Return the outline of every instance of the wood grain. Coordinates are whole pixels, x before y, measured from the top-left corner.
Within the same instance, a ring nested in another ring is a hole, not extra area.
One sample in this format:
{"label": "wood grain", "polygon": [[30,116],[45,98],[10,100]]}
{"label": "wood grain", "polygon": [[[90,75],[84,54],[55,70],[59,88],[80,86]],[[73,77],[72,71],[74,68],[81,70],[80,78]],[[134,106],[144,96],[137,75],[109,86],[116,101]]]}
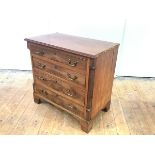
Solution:
{"label": "wood grain", "polygon": [[[0,134],[6,135],[8,134],[17,135],[21,134],[34,135],[40,134],[44,135],[57,134],[87,134],[80,130],[80,124],[70,115],[56,108],[50,104],[46,103],[38,105],[33,103],[32,88],[32,76],[31,72],[11,71],[0,71],[0,91],[1,100],[0,105],[1,105],[0,110]],[[107,113],[103,112],[99,112],[99,114],[94,120],[92,129],[89,133],[89,135],[143,135],[155,135],[155,108],[154,104],[155,98],[154,94],[155,92],[155,79],[144,78],[119,78],[119,77],[114,80],[111,102],[111,109]],[[3,93],[3,90],[7,90],[7,93]],[[10,112],[7,110],[10,109]]]}
{"label": "wood grain", "polygon": [[76,54],[74,54],[62,51],[63,50],[58,50],[54,48],[49,48],[45,46],[34,44],[28,42],[29,45],[28,46],[31,51],[31,54],[35,55],[33,56],[38,56],[46,58],[50,60],[51,61],[55,61],[67,66],[71,68],[85,70],[86,66],[86,58],[78,55]]}
{"label": "wood grain", "polygon": [[118,92],[116,88],[117,79],[116,81],[115,79],[114,83],[112,99],[111,98],[112,104],[111,102],[111,107],[113,114],[114,119],[116,126],[117,134],[120,135],[129,135],[130,133],[130,132],[127,122],[125,118],[123,109],[119,99]]}
{"label": "wood grain", "polygon": [[84,89],[80,89],[69,83],[63,81],[52,75],[38,69],[35,69],[34,67],[34,80],[36,84],[38,83],[42,85],[47,85],[45,86],[49,88],[48,89],[54,90],[53,89],[59,93],[61,93],[63,97],[64,96],[79,103],[80,105],[84,105],[85,91]]}
{"label": "wood grain", "polygon": [[[59,102],[59,107],[63,107],[68,106],[65,98],[84,107],[83,111],[84,115],[80,119],[81,129],[88,133],[91,129],[93,125],[93,120],[101,109],[106,112],[110,109],[110,107],[113,79],[115,68],[117,55],[119,44],[115,44],[110,42],[106,42],[97,40],[82,38],[56,33],[57,34],[47,35],[41,36],[29,39],[25,39],[27,42],[27,46],[30,50],[31,58],[32,62],[32,66],[34,81],[34,85],[36,90],[34,90],[34,101],[39,104],[41,101],[43,99],[55,105]],[[55,99],[57,96],[50,95],[53,93],[57,94],[61,101]],[[44,87],[44,89],[39,90],[40,85]],[[78,88],[83,86],[83,89]],[[72,109],[66,109],[69,111]],[[49,90],[51,91],[49,95]],[[54,99],[56,102],[54,104]],[[72,71],[72,73],[69,72]]]}
{"label": "wood grain", "polygon": [[32,43],[39,44],[49,47],[55,48],[56,49],[63,50],[67,52],[69,51],[69,52],[92,58],[97,57],[97,55],[110,48],[117,46],[119,44],[115,43],[109,42],[92,39],[88,39],[88,38],[74,36],[58,33],[53,33],[53,34],[37,36],[37,37],[26,38],[25,40]]}
{"label": "wood grain", "polygon": [[61,80],[66,80],[69,82],[67,83],[78,84],[76,85],[77,87],[80,86],[85,87],[85,81],[86,83],[85,76],[86,75],[81,74],[76,71],[71,70],[60,66],[53,63],[48,63],[48,62],[41,59],[38,59],[34,57],[32,58],[33,60],[33,68],[36,68],[41,70],[44,71],[48,72],[50,74],[57,76],[57,77],[63,79]]}
{"label": "wood grain", "polygon": [[115,67],[116,63],[117,53],[118,47],[117,49],[113,49],[109,50],[106,52],[101,54],[96,60],[95,68],[94,81],[93,95],[92,104],[92,111],[91,118],[94,118],[101,109],[105,108],[108,103],[111,102],[111,95],[113,82]]}
{"label": "wood grain", "polygon": [[53,103],[53,102],[58,105],[61,106],[67,110],[72,112],[73,113],[82,117],[83,117],[83,112],[84,114],[83,110],[84,111],[82,106],[80,106],[74,102],[71,102],[73,101],[67,99],[64,97],[63,97],[52,91],[47,89],[44,87],[40,85],[35,85],[34,97],[34,99],[36,95],[37,96],[41,99],[44,99],[46,101],[50,101],[51,99],[52,103]]}

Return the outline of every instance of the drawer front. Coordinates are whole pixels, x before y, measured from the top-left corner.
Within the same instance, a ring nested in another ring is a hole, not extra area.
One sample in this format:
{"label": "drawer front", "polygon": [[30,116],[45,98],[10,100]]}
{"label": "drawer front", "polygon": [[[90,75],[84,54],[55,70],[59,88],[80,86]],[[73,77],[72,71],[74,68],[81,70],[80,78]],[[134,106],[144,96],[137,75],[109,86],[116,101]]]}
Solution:
{"label": "drawer front", "polygon": [[85,87],[85,76],[84,74],[80,74],[76,72],[62,67],[51,63],[49,63],[43,60],[39,59],[37,59],[33,57],[32,60],[33,58],[33,67],[34,67],[47,72],[54,75],[59,77],[63,79],[65,79],[72,82],[84,87]]}
{"label": "drawer front", "polygon": [[34,69],[34,75],[36,82],[39,82],[49,87],[49,89],[51,88],[66,96],[68,98],[79,104],[84,105],[85,91],[76,87],[75,85],[72,85],[57,78],[53,76],[51,75],[53,74],[49,74],[46,72],[44,72],[38,69]]}
{"label": "drawer front", "polygon": [[50,48],[45,46],[32,44],[30,47],[32,54],[39,56],[41,56],[47,58],[47,59],[55,61],[68,66],[72,69],[79,69],[85,71],[86,69],[86,58],[81,56],[75,55],[77,54],[72,54],[61,50],[53,49],[55,48]]}
{"label": "drawer front", "polygon": [[75,104],[71,101],[51,91],[46,89],[43,87],[39,85],[35,85],[37,86],[34,86],[34,93],[35,93],[55,103],[72,112],[73,113],[82,117],[84,117],[84,111],[83,107],[79,106],[76,104]]}

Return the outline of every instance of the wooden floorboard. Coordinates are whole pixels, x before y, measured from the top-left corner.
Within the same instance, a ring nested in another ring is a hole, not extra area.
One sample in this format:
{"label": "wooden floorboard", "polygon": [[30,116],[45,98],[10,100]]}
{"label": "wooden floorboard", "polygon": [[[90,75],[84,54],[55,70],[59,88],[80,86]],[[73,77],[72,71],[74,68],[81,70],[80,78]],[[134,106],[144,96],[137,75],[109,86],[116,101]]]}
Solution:
{"label": "wooden floorboard", "polygon": [[114,119],[116,124],[117,134],[120,135],[129,135],[130,133],[129,126],[128,128],[127,120],[125,118],[122,106],[119,99],[119,95],[118,97],[116,86],[117,80],[115,80],[113,85],[113,89],[112,102],[111,107],[114,115]]}
{"label": "wooden floorboard", "polygon": [[[33,82],[32,77],[32,73],[29,71],[22,71],[0,70],[0,135],[48,135],[57,134],[55,135],[64,134],[78,134],[83,135],[87,134],[80,129],[80,125],[77,120],[67,113],[63,111],[58,109],[52,105],[48,103],[37,104],[33,102],[32,85]],[[88,135],[155,135],[155,78],[133,78],[117,77],[114,81],[112,95],[112,101],[110,111],[106,112],[100,112],[94,121],[93,128]]]}

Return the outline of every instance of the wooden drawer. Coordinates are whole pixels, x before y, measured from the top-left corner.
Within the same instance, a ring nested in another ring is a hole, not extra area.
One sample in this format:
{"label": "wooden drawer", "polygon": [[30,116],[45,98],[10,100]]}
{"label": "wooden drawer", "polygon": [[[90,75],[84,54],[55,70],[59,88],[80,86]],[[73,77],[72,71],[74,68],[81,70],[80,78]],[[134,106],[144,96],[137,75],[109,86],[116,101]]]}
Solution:
{"label": "wooden drawer", "polygon": [[84,111],[83,107],[79,106],[76,104],[75,104],[71,101],[65,98],[60,95],[59,95],[56,93],[49,90],[48,90],[40,85],[36,85],[35,87],[34,85],[34,93],[35,93],[39,95],[45,99],[45,100],[47,99],[59,105],[60,106],[61,106],[66,109],[79,116],[84,117]]}
{"label": "wooden drawer", "polygon": [[77,84],[81,86],[85,87],[85,80],[86,82],[85,76],[87,75],[83,74],[80,74],[72,70],[70,70],[66,68],[64,68],[60,66],[50,63],[47,62],[43,60],[39,59],[33,57],[32,59],[33,61],[33,65],[34,67],[42,70],[54,75],[59,77],[63,79],[65,79],[72,82],[73,83]]}
{"label": "wooden drawer", "polygon": [[50,60],[58,62],[71,68],[72,69],[80,69],[82,71],[86,71],[86,58],[78,55],[69,53],[67,52],[63,52],[62,50],[58,50],[53,48],[47,48],[49,47],[33,44],[31,44],[30,47],[32,54],[37,56],[41,56],[43,59],[44,57]]}
{"label": "wooden drawer", "polygon": [[85,94],[85,90],[80,89],[74,85],[72,85],[57,78],[51,74],[48,73],[34,68],[34,77],[36,82],[40,82],[40,83],[45,85],[54,91],[54,90],[58,92],[59,93],[61,93],[61,95],[65,95],[65,97],[72,100],[77,103],[81,105],[84,105]]}

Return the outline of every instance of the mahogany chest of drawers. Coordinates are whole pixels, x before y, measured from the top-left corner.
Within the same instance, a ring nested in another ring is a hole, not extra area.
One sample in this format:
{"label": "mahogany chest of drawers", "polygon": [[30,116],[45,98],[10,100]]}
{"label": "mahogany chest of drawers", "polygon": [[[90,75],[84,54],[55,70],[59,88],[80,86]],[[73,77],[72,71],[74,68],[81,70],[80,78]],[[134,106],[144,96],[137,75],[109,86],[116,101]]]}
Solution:
{"label": "mahogany chest of drawers", "polygon": [[92,127],[93,123],[93,120],[100,110],[108,111],[110,107],[112,88],[117,55],[119,44],[91,39],[72,36],[58,33],[46,35],[30,38],[26,38],[27,46],[30,51],[31,55],[33,75],[34,81],[33,88],[34,92],[33,93],[35,103],[39,103],[42,101],[46,101],[63,110],[69,113],[79,120],[82,130],[88,133]]}

